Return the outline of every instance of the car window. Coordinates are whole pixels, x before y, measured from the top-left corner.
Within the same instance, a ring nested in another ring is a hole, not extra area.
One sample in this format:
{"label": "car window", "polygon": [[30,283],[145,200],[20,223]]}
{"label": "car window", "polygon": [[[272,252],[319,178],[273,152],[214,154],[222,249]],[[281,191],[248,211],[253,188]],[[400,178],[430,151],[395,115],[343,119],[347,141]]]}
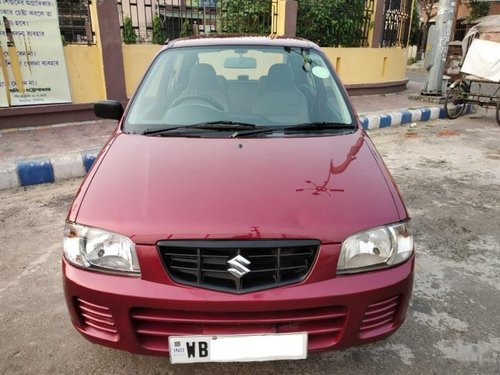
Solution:
{"label": "car window", "polygon": [[247,123],[256,125],[275,126],[292,125],[314,122],[331,122],[341,124],[353,124],[353,118],[339,85],[322,55],[313,50],[309,51],[301,48],[249,46],[203,47],[173,48],[163,51],[155,60],[133,98],[124,123],[124,130],[132,132],[217,121]]}

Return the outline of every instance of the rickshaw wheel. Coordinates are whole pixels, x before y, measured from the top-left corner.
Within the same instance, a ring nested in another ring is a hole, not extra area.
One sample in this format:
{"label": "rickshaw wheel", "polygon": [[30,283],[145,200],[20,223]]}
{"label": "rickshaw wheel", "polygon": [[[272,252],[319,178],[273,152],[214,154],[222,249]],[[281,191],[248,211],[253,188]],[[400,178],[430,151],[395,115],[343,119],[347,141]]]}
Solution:
{"label": "rickshaw wheel", "polygon": [[463,84],[459,83],[451,89],[448,93],[446,97],[445,104],[445,110],[446,114],[449,119],[455,119],[459,117],[464,112],[466,105],[466,101],[465,99],[467,92]]}

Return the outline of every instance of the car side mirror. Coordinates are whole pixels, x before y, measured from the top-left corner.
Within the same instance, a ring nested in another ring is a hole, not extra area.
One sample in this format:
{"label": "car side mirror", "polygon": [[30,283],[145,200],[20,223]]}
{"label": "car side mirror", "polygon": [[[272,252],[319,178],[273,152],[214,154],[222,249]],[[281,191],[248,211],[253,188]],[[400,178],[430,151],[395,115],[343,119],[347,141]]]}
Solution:
{"label": "car side mirror", "polygon": [[94,112],[97,117],[108,119],[113,119],[120,120],[122,116],[124,111],[121,102],[113,100],[105,100],[94,103]]}

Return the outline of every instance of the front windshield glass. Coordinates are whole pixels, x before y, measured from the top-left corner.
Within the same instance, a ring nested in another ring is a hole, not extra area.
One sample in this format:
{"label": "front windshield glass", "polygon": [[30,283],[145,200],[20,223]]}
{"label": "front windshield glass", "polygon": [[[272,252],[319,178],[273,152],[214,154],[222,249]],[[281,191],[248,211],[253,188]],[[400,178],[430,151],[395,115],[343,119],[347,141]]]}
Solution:
{"label": "front windshield glass", "polygon": [[333,123],[339,125],[353,125],[353,117],[338,86],[322,56],[313,50],[283,47],[243,46],[205,46],[188,48],[174,48],[166,50],[158,56],[134,98],[124,123],[124,131],[138,133],[175,127],[208,123],[236,123],[270,127],[314,123]]}

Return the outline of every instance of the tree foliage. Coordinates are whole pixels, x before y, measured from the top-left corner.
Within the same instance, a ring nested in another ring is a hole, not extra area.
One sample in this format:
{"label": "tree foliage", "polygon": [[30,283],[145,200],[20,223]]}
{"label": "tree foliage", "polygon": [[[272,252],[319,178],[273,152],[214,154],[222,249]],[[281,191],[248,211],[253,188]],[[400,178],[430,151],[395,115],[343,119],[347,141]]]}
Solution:
{"label": "tree foliage", "polygon": [[471,0],[468,6],[470,10],[470,14],[469,19],[472,20],[488,15],[490,10],[490,3],[488,2],[475,0]]}
{"label": "tree foliage", "polygon": [[187,37],[191,35],[192,33],[192,27],[190,21],[187,19],[185,19],[181,26],[181,28],[179,36],[182,37]]}
{"label": "tree foliage", "polygon": [[297,35],[309,39],[323,47],[332,46],[357,47],[362,45],[365,6],[365,0],[298,0],[297,31]]}
{"label": "tree foliage", "polygon": [[132,21],[130,17],[125,17],[123,23],[123,42],[126,44],[136,44],[137,42],[137,36],[133,27]]}
{"label": "tree foliage", "polygon": [[270,34],[271,0],[226,0],[222,2],[222,31],[228,33],[237,33]]}
{"label": "tree foliage", "polygon": [[421,30],[420,17],[420,16],[418,8],[418,2],[415,0],[413,5],[413,9],[411,21],[411,25],[409,43],[411,46],[415,46],[418,43]]}
{"label": "tree foliage", "polygon": [[163,26],[161,18],[157,15],[156,14],[153,18],[152,27],[152,43],[155,44],[164,44],[166,38],[163,30]]}
{"label": "tree foliage", "polygon": [[[323,46],[361,46],[363,34],[365,4],[367,0],[298,0],[297,31],[298,35],[309,39]],[[249,33],[268,34],[270,30],[271,1],[267,0],[225,0],[222,4],[222,31],[229,33]]]}

